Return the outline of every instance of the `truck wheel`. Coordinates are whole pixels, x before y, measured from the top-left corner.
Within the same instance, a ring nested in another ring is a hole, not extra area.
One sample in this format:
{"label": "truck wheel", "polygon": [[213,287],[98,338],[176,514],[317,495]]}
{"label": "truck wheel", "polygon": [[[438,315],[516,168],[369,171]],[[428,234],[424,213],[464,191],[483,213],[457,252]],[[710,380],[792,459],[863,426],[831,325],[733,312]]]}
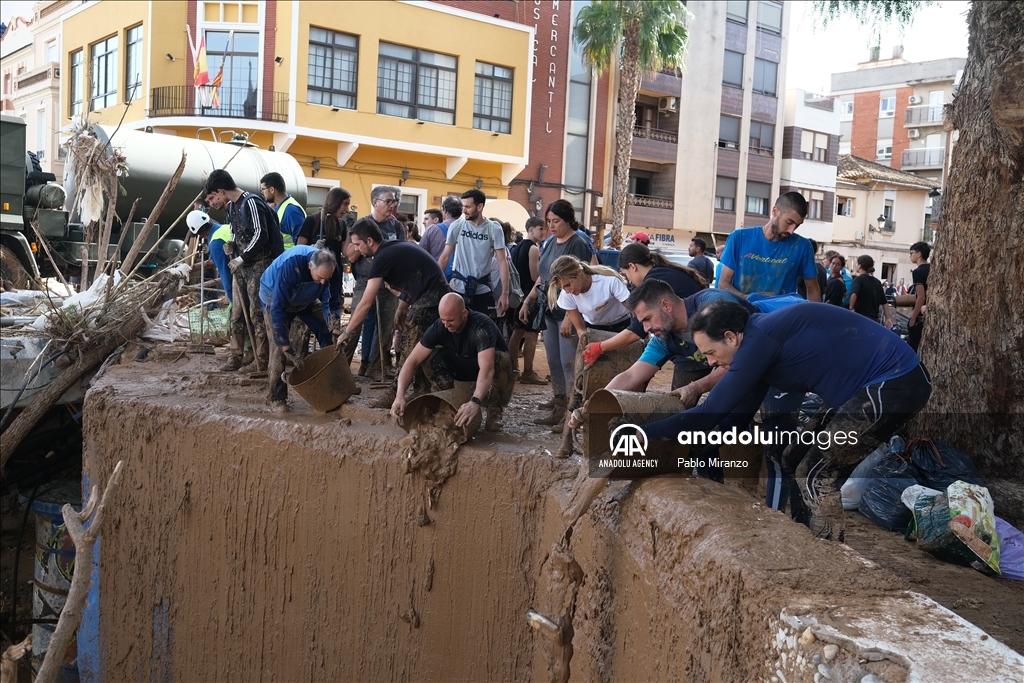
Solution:
{"label": "truck wheel", "polygon": [[10,282],[16,289],[28,289],[32,280],[29,274],[21,264],[13,252],[5,247],[0,247],[0,278],[6,282]]}

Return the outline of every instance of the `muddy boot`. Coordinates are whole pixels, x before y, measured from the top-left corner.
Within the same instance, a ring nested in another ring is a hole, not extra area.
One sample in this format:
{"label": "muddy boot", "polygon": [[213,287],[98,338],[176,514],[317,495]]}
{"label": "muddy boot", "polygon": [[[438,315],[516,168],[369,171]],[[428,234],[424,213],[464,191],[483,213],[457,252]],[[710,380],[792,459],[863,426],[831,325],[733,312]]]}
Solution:
{"label": "muddy boot", "polygon": [[243,365],[243,358],[239,356],[230,356],[228,360],[218,369],[222,372],[233,372],[239,370]]}
{"label": "muddy boot", "polygon": [[547,400],[543,402],[538,404],[537,407],[543,410],[548,410],[552,409],[555,405],[556,400],[557,396],[553,396]]}
{"label": "muddy boot", "polygon": [[[534,420],[534,424],[551,426],[556,425],[564,420],[566,409],[566,398],[563,396],[556,396],[550,414]],[[561,432],[561,428],[557,431]]]}
{"label": "muddy boot", "polygon": [[286,401],[272,401],[271,404],[272,412],[275,414],[286,414],[290,412],[290,408]]}
{"label": "muddy boot", "polygon": [[485,424],[485,431],[490,432],[500,432],[503,428],[503,424],[502,420],[503,412],[502,408],[491,407],[487,409],[487,414]]}
{"label": "muddy boot", "polygon": [[382,395],[370,402],[371,407],[376,408],[383,408],[390,409],[396,398],[396,392],[392,389],[387,389]]}
{"label": "muddy boot", "polygon": [[361,362],[358,372],[358,376],[363,377],[367,376],[368,368],[368,363],[364,362]]}
{"label": "muddy boot", "polygon": [[519,376],[518,381],[521,384],[544,385],[549,383],[547,379],[541,377],[533,370],[530,371]]}
{"label": "muddy boot", "polygon": [[564,411],[563,416],[561,420],[557,423],[551,427],[551,432],[554,433],[561,434],[564,432],[565,422]]}

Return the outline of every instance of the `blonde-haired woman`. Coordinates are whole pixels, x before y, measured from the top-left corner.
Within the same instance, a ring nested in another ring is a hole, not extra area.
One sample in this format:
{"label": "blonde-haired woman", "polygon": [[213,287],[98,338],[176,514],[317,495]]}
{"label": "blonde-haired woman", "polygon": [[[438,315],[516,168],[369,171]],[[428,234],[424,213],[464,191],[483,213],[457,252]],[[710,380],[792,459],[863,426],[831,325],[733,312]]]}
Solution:
{"label": "blonde-haired woman", "polygon": [[551,267],[550,280],[562,292],[557,292],[555,288],[549,288],[548,296],[551,308],[557,306],[564,310],[578,336],[582,337],[589,328],[618,333],[628,326],[631,316],[624,304],[629,295],[623,279],[615,270],[607,267],[583,262],[571,255],[564,255],[555,260]]}

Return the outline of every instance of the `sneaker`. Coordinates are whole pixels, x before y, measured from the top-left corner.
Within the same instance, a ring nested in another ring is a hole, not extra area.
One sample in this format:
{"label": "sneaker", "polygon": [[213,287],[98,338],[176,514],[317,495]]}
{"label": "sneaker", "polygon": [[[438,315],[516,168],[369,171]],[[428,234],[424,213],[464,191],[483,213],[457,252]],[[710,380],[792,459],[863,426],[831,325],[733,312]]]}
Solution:
{"label": "sneaker", "polygon": [[553,396],[547,400],[538,404],[537,403],[537,408],[544,410],[549,410],[555,407],[556,400],[554,396]]}
{"label": "sneaker", "polygon": [[286,401],[273,401],[271,405],[273,413],[278,414],[285,414],[291,411]]}
{"label": "sneaker", "polygon": [[242,362],[243,358],[238,356],[231,356],[220,368],[220,372],[232,372],[236,371],[243,366]]}
{"label": "sneaker", "polygon": [[363,377],[367,376],[368,367],[368,363],[361,362],[358,372],[358,376]]}
{"label": "sneaker", "polygon": [[520,384],[545,385],[549,383],[548,379],[540,377],[535,371],[532,370],[528,373],[521,374],[518,379]]}
{"label": "sneaker", "polygon": [[242,367],[253,363],[255,359],[254,354],[250,351],[246,351],[242,357],[240,361]]}

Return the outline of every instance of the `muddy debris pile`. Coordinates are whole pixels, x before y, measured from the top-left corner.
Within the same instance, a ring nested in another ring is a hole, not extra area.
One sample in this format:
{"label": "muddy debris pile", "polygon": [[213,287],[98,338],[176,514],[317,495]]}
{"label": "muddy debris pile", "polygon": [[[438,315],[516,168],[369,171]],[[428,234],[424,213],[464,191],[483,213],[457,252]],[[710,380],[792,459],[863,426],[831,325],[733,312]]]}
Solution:
{"label": "muddy debris pile", "polygon": [[469,429],[455,425],[455,409],[449,404],[442,402],[436,412],[410,429],[409,434],[400,440],[400,446],[405,452],[406,462],[405,469],[406,473],[419,473],[426,482],[427,489],[428,509],[436,509],[441,489],[445,481],[456,473],[458,462],[456,455],[458,448],[470,438]]}

